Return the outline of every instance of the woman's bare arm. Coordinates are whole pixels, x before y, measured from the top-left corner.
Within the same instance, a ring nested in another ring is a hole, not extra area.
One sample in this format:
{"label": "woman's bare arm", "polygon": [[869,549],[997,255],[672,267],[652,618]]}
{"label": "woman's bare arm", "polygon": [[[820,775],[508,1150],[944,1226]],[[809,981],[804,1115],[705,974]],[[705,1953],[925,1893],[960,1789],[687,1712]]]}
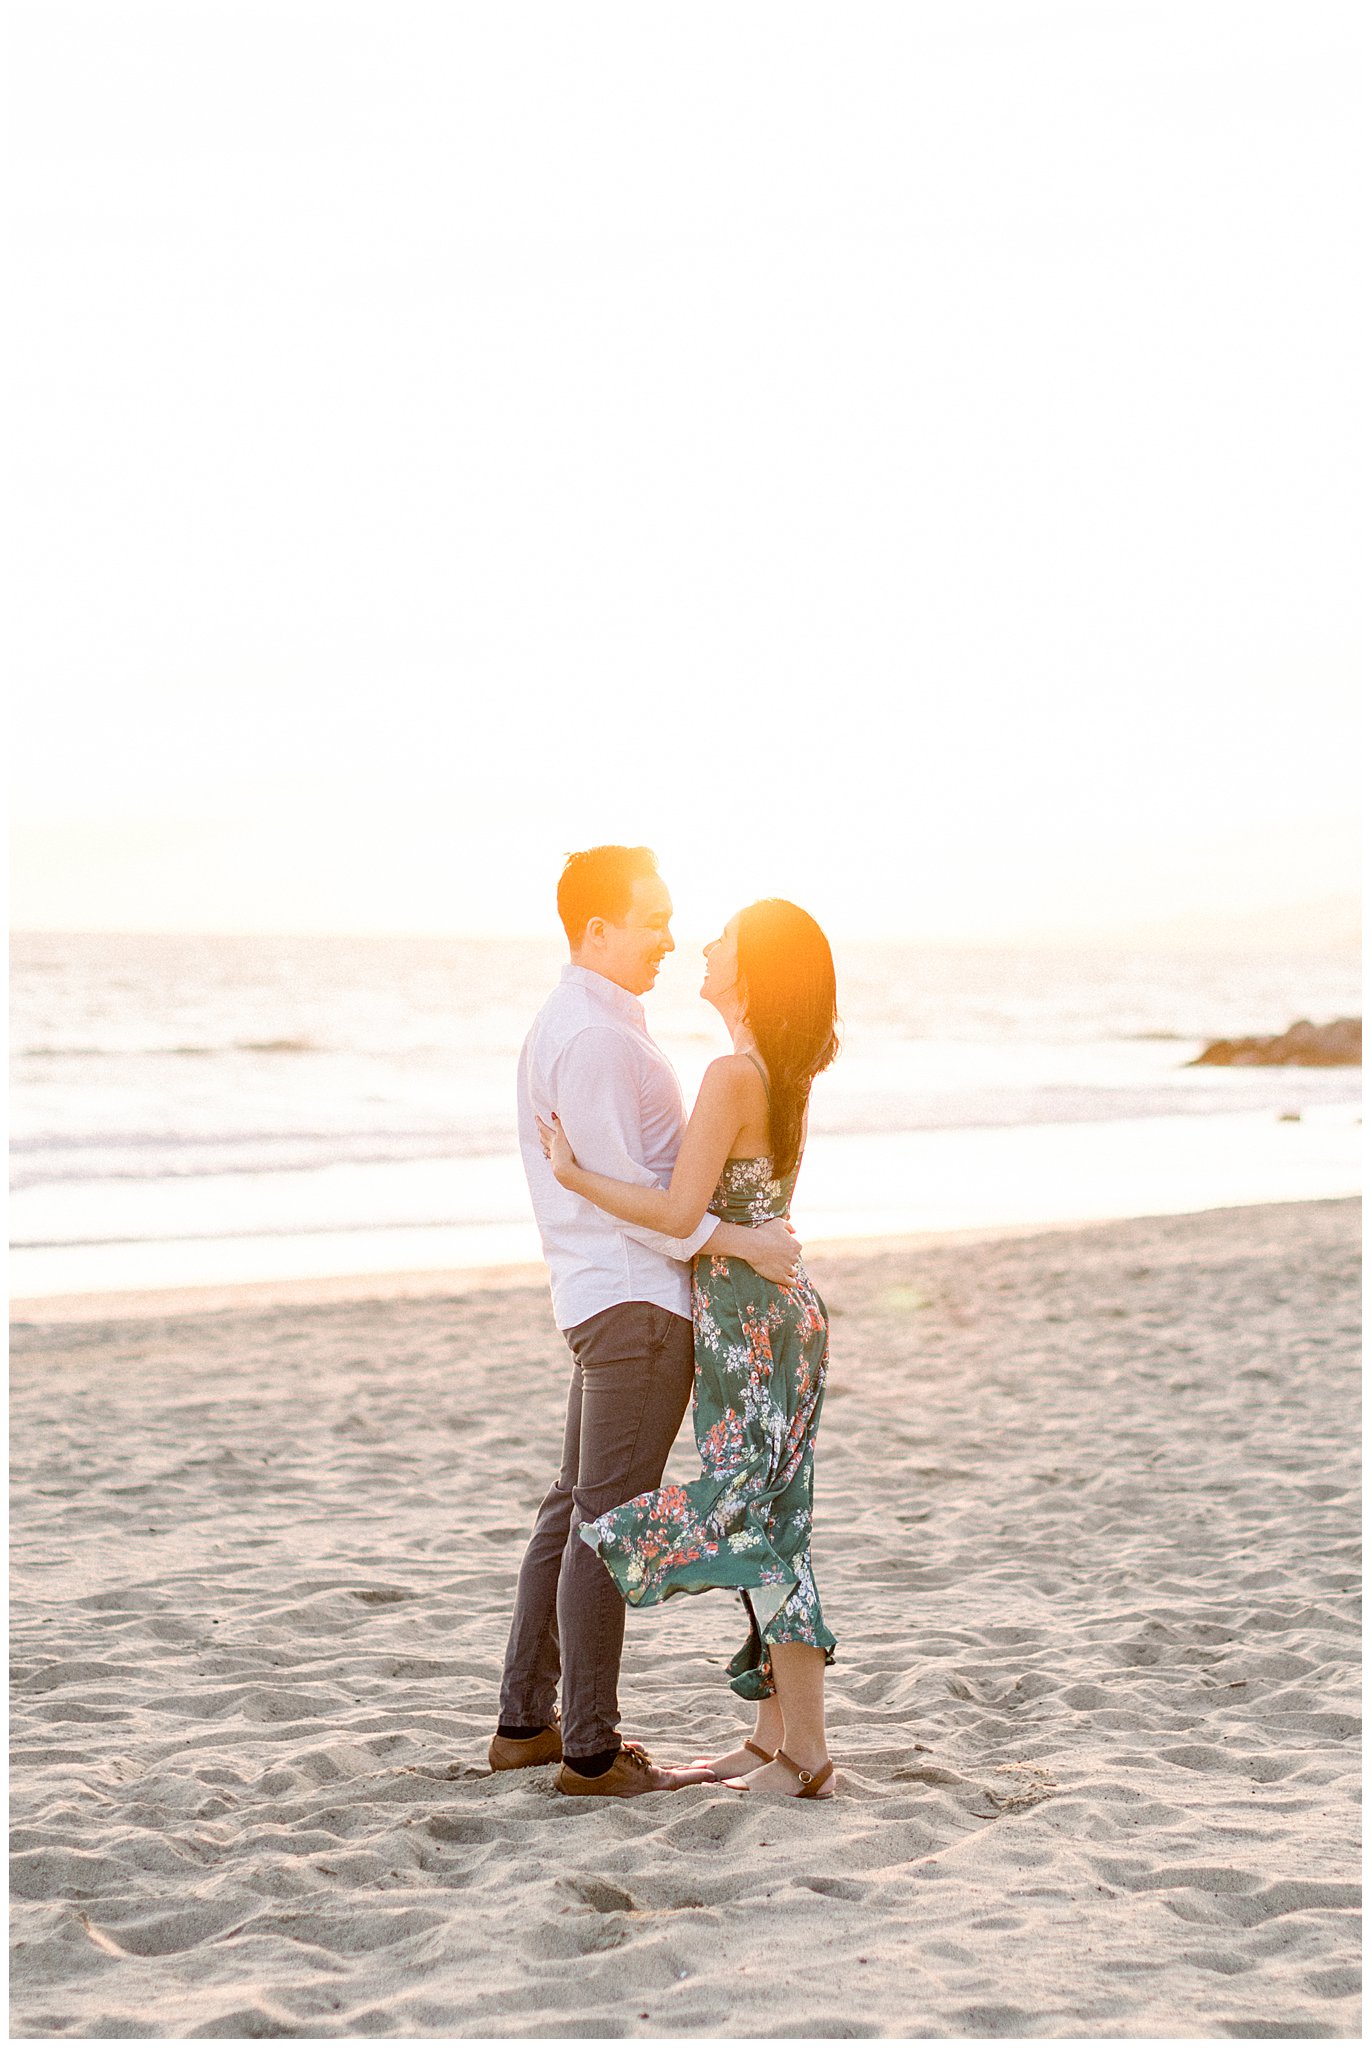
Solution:
{"label": "woman's bare arm", "polygon": [[553,1171],[559,1183],[625,1222],[645,1226],[672,1237],[687,1238],[700,1224],[726,1161],[748,1116],[750,1078],[756,1071],[743,1055],[729,1055],[714,1061],[706,1071],[667,1189],[646,1188],[581,1168],[559,1124],[539,1126]]}

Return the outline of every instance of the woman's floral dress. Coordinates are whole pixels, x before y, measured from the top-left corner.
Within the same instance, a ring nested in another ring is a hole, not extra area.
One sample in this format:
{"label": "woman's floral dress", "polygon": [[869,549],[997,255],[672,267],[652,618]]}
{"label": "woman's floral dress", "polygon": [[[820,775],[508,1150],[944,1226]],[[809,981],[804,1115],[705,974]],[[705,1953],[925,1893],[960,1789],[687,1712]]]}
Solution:
{"label": "woman's floral dress", "polygon": [[[710,1255],[707,1250],[695,1259],[692,1295],[695,1367],[692,1422],[703,1469],[700,1479],[648,1492],[581,1527],[579,1534],[602,1559],[629,1605],[646,1606],[678,1594],[729,1586],[741,1592],[751,1623],[748,1640],[729,1665],[732,1690],[751,1700],[773,1692],[767,1651],[775,1643],[803,1642],[823,1649],[830,1664],[836,1640],[824,1623],[810,1564],[813,1456],[828,1362],[827,1310],[802,1267],[797,1283],[785,1288],[765,1281],[741,1260]],[[769,1157],[728,1160],[709,1207],[719,1219],[752,1226],[787,1214],[798,1170],[776,1181]]]}

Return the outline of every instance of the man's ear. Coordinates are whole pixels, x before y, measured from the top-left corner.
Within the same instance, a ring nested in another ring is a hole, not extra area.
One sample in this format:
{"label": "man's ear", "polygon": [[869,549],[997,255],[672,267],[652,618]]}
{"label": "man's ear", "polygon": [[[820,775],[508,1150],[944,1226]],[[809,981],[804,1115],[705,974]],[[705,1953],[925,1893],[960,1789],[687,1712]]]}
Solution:
{"label": "man's ear", "polygon": [[582,943],[602,944],[604,939],[607,926],[607,921],[602,917],[596,917],[588,918]]}

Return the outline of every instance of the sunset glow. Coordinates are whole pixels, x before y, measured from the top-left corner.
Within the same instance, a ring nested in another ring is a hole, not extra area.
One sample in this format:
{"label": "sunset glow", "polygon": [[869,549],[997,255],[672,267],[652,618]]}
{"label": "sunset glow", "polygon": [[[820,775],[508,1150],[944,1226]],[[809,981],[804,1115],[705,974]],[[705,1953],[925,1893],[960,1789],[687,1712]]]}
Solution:
{"label": "sunset glow", "polygon": [[316,6],[181,9],[19,8],[12,33],[31,85],[16,107],[23,320],[16,456],[24,491],[14,917],[25,928],[530,933],[549,928],[551,881],[568,847],[617,837],[658,847],[685,927],[704,932],[741,901],[781,888],[842,934],[1005,939],[1349,896],[1354,865],[1354,399],[1359,370],[1348,241],[1354,106],[1343,10],[938,6],[838,17],[764,7],[729,13],[726,65],[704,16],[616,8],[545,14],[532,40],[512,17],[421,10],[359,21]]}

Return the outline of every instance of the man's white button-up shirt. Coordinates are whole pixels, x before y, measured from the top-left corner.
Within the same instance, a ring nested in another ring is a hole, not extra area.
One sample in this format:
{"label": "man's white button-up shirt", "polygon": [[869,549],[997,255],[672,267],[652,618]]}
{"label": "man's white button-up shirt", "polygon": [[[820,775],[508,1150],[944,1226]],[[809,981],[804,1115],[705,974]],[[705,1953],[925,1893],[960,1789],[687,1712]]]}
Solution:
{"label": "man's white button-up shirt", "polygon": [[688,1318],[690,1314],[690,1260],[717,1228],[717,1218],[707,1213],[691,1238],[678,1240],[620,1221],[557,1183],[541,1148],[534,1115],[548,1122],[555,1109],[579,1162],[591,1170],[642,1186],[667,1187],[685,1128],[684,1104],[674,1070],[648,1033],[641,1004],[634,996],[596,972],[569,963],[536,1018],[523,1046],[518,1069],[518,1121],[520,1148],[551,1281],[554,1316],[564,1331],[607,1308],[628,1301],[648,1301]]}

